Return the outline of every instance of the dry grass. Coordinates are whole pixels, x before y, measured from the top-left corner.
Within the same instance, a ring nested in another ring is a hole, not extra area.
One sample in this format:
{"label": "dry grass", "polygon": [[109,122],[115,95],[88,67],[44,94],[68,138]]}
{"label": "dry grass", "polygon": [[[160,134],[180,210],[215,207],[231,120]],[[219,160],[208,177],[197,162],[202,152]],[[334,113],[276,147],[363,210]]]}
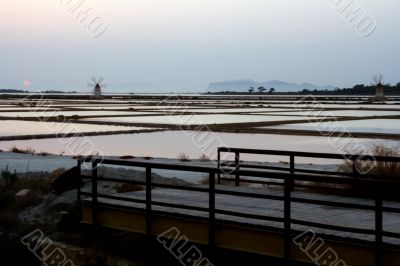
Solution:
{"label": "dry grass", "polygon": [[118,158],[125,160],[132,159],[136,158],[133,156],[127,155],[125,156],[121,156]]}
{"label": "dry grass", "polygon": [[11,148],[10,151],[15,153],[28,154],[34,154],[35,152],[35,150],[31,148],[21,149],[15,146]]}
{"label": "dry grass", "polygon": [[[400,163],[393,162],[373,161],[367,161],[363,162],[357,162],[357,169],[361,172],[366,173],[370,175],[376,176],[377,178],[386,177],[398,179],[400,178]],[[387,147],[383,145],[376,145],[371,149],[370,154],[375,156],[400,157],[400,152],[399,148],[395,147]],[[342,165],[340,170],[347,172],[353,172],[353,166],[351,161],[347,161]]]}
{"label": "dry grass", "polygon": [[[400,163],[390,162],[368,161],[363,162],[358,162],[356,166],[358,171],[368,175],[368,178],[376,180],[393,181],[399,181],[400,177]],[[393,200],[400,200],[398,190],[398,186],[389,187],[385,187],[383,195],[377,188],[360,184],[351,186],[350,190],[353,195],[359,195],[365,197],[374,197],[377,193],[386,199]],[[387,147],[383,145],[376,145],[370,150],[369,154],[377,156],[399,157],[400,153],[399,148],[395,147]],[[353,166],[351,161],[346,161],[341,167],[340,171],[350,172],[350,174],[353,170]],[[360,177],[366,177],[361,175]]]}
{"label": "dry grass", "polygon": [[18,178],[16,173],[14,169],[14,173],[10,172],[8,168],[8,164],[7,167],[5,169],[1,169],[1,177],[4,182],[4,186],[7,188],[12,187],[15,182],[16,182]]}
{"label": "dry grass", "polygon": [[207,155],[203,153],[199,158],[199,160],[204,161],[210,161],[210,159]]}
{"label": "dry grass", "polygon": [[117,193],[126,193],[130,192],[143,191],[144,189],[144,187],[139,185],[134,184],[120,183],[118,184],[117,184],[113,187],[115,188]]}
{"label": "dry grass", "polygon": [[190,159],[189,155],[188,155],[185,153],[182,152],[178,154],[177,158],[179,161],[186,162],[190,161]]}
{"label": "dry grass", "polygon": [[38,153],[38,155],[43,156],[48,156],[52,154],[49,153],[44,151],[40,151],[42,152]]}

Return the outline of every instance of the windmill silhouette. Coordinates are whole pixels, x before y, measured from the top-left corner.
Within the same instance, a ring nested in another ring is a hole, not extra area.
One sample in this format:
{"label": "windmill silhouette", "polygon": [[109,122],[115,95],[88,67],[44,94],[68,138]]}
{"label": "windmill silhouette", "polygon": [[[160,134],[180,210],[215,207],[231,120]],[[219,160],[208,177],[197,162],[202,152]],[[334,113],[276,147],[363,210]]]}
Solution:
{"label": "windmill silhouette", "polygon": [[376,75],[378,76],[374,76],[373,81],[374,79],[374,84],[376,87],[376,91],[375,100],[383,100],[384,98],[384,88],[383,79],[383,75]]}
{"label": "windmill silhouette", "polygon": [[93,82],[91,82],[86,85],[90,88],[93,88],[93,97],[96,99],[101,99],[102,97],[102,88],[106,88],[106,86],[107,85],[103,84],[104,78],[101,77],[97,79],[96,77],[92,77],[91,80]]}

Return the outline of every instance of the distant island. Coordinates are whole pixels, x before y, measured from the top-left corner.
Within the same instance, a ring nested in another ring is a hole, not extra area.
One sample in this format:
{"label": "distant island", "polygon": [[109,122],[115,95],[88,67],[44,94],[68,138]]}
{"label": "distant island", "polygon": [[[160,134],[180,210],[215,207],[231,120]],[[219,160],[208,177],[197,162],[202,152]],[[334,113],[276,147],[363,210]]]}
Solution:
{"label": "distant island", "polygon": [[[327,95],[336,95],[340,94],[345,95],[355,94],[368,95],[375,94],[376,86],[372,85],[357,84],[351,88],[341,88],[329,86],[319,87],[315,85],[307,83],[298,84],[279,81],[271,81],[263,83],[257,83],[250,80],[243,80],[241,81],[231,81],[212,83],[209,86],[207,94],[226,94],[247,95],[251,94],[253,95],[276,94],[304,94]],[[400,82],[395,85],[388,84],[384,84],[384,90],[385,94],[396,95],[400,95]]]}

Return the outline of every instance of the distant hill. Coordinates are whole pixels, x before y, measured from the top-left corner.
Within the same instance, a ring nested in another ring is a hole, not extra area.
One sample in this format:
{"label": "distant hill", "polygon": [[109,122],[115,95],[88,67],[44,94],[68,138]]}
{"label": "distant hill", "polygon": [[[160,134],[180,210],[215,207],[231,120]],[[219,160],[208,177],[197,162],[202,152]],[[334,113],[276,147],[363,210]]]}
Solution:
{"label": "distant hill", "polygon": [[28,93],[28,91],[19,90],[11,89],[0,89],[0,93]]}
{"label": "distant hill", "polygon": [[295,92],[300,91],[304,89],[313,90],[317,90],[326,89],[330,90],[334,89],[334,86],[327,85],[325,86],[318,86],[313,84],[307,83],[298,84],[275,80],[263,82],[259,83],[249,79],[247,80],[238,80],[232,81],[214,82],[209,84],[208,89],[209,92],[229,91],[242,92],[248,91],[249,87],[253,87],[256,89],[259,87],[263,87],[267,89],[274,88],[278,92]]}

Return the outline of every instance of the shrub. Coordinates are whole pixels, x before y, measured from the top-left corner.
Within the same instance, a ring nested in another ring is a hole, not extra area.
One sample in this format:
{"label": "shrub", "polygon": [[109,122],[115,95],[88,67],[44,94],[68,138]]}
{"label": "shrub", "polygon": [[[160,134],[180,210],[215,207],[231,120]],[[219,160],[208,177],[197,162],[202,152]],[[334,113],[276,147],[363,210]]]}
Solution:
{"label": "shrub", "polygon": [[[356,166],[358,170],[366,173],[369,175],[375,176],[378,178],[383,177],[392,177],[396,179],[400,177],[400,163],[393,162],[375,161],[365,161],[363,162],[358,162]],[[400,156],[400,152],[398,148],[394,147],[387,147],[383,145],[375,145],[371,150],[370,154],[375,156],[379,156],[396,157]],[[347,161],[341,166],[340,170],[347,172],[353,172],[353,165],[351,161]]]}
{"label": "shrub", "polygon": [[126,160],[130,159],[134,159],[136,157],[133,156],[128,155],[124,156],[120,156],[120,159]]}
{"label": "shrub", "polygon": [[202,161],[209,161],[210,159],[207,155],[203,153],[200,157],[199,159]]}
{"label": "shrub", "polygon": [[1,172],[1,176],[4,181],[5,187],[12,187],[17,180],[17,175],[14,169],[14,173],[11,173],[8,168],[8,164],[6,168],[6,169],[3,170],[2,168]]}
{"label": "shrub", "polygon": [[179,153],[177,157],[178,160],[184,162],[190,161],[190,159],[189,155],[186,154],[182,152],[183,153]]}
{"label": "shrub", "polygon": [[[393,162],[377,161],[365,161],[363,162],[357,162],[356,165],[357,170],[366,174],[369,179],[377,180],[392,181],[398,181],[400,177],[400,163]],[[365,185],[358,184],[360,185],[352,185],[351,188],[353,194],[360,195],[368,197],[373,197],[377,193],[386,199],[395,200],[400,200],[398,192],[398,186],[388,186],[384,188],[384,192],[378,190],[374,187]],[[371,150],[370,154],[375,156],[379,156],[398,157],[400,154],[399,149],[395,147],[387,147],[383,145],[375,145]],[[347,161],[341,166],[340,170],[351,173],[353,170],[353,165],[351,161]],[[361,179],[366,177],[364,175],[360,175]]]}
{"label": "shrub", "polygon": [[37,155],[43,156],[47,156],[52,155],[50,153],[43,151],[42,151]]}
{"label": "shrub", "polygon": [[35,152],[35,150],[31,148],[21,149],[14,146],[10,151],[15,153],[28,154],[34,154]]}
{"label": "shrub", "polygon": [[117,193],[125,193],[130,192],[143,191],[144,189],[144,187],[139,185],[133,184],[124,183],[120,183],[118,184],[117,184],[113,187],[115,188]]}

